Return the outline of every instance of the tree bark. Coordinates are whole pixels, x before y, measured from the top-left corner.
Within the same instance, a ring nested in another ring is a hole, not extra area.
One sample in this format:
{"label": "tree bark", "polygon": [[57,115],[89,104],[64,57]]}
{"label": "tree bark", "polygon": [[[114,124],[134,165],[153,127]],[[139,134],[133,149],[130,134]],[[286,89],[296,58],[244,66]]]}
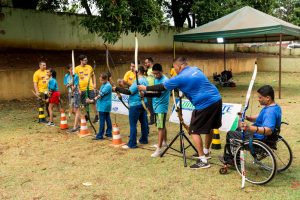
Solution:
{"label": "tree bark", "polygon": [[85,8],[87,15],[92,15],[91,11],[88,4],[87,0],[81,0],[81,4],[83,8]]}

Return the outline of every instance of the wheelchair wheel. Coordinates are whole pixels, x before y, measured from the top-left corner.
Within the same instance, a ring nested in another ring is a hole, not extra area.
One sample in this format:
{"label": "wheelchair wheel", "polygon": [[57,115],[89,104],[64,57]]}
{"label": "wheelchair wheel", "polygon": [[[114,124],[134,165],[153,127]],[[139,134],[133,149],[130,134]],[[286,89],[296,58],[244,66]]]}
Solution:
{"label": "wheelchair wheel", "polygon": [[[276,161],[272,151],[267,145],[260,141],[253,141],[253,149],[255,153],[255,156],[252,156],[249,145],[249,141],[246,141],[244,145],[245,151],[245,163],[246,177],[245,175],[246,181],[247,181],[251,183],[260,185],[265,184],[272,180],[272,179],[275,175],[277,171],[276,165]],[[239,174],[241,175],[240,152],[243,146],[239,146],[236,150],[234,157],[235,166]]]}
{"label": "wheelchair wheel", "polygon": [[292,152],[290,147],[286,140],[281,136],[279,136],[276,145],[276,149],[273,149],[273,151],[277,164],[277,170],[278,172],[282,172],[289,168],[292,162],[293,158]]}

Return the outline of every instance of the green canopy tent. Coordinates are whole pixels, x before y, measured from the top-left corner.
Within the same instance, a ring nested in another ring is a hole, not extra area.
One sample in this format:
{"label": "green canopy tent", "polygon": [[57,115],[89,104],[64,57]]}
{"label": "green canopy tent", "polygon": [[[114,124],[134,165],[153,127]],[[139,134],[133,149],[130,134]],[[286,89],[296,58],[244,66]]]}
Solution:
{"label": "green canopy tent", "polygon": [[216,40],[219,38],[223,38],[224,48],[224,60],[225,58],[225,44],[244,43],[271,42],[279,42],[279,98],[281,98],[281,47],[282,41],[291,41],[300,39],[300,27],[266,14],[253,8],[246,6],[221,18],[203,25],[199,27],[174,35],[174,56],[175,54],[175,42],[207,43],[213,44],[220,43]]}

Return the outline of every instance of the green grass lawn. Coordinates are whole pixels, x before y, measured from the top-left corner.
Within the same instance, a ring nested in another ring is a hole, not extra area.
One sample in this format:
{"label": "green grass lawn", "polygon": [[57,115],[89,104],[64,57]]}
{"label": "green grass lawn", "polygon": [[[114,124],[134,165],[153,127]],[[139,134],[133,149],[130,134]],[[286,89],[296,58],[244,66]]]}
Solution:
{"label": "green grass lawn", "polygon": [[[149,143],[133,150],[127,150],[111,147],[111,141],[92,141],[90,137],[82,138],[62,131],[57,127],[49,127],[37,123],[37,113],[34,99],[0,103],[0,199],[136,199],[275,199],[300,199],[300,134],[299,130],[300,92],[299,73],[283,73],[282,80],[282,98],[275,101],[281,105],[283,112],[283,120],[291,124],[282,128],[282,134],[287,140],[291,146],[294,154],[294,160],[292,165],[286,172],[279,174],[267,185],[259,186],[246,183],[246,189],[240,190],[241,178],[234,168],[226,175],[220,175],[218,169],[222,166],[217,157],[224,150],[212,150],[211,168],[207,169],[192,170],[183,166],[183,161],[179,154],[171,150],[162,158],[150,158],[151,153],[155,150],[149,147],[157,142],[157,133],[155,127],[151,125]],[[219,88],[223,98],[223,102],[244,104],[248,85],[252,75],[250,72],[237,75],[233,75],[238,87],[232,88]],[[257,102],[256,89],[265,84],[269,84],[275,87],[277,97],[278,81],[278,73],[258,72],[252,95],[251,102],[247,115],[256,114],[261,108]],[[129,125],[127,116],[118,115],[117,119],[123,139],[126,143],[129,133]],[[178,133],[178,124],[167,123],[169,141]],[[225,133],[221,132],[222,148],[224,145]],[[186,152],[189,157],[194,153],[191,148]],[[83,186],[84,182],[91,182],[92,186]],[[188,165],[193,164],[194,160],[188,159]],[[59,115],[54,121],[59,124]],[[68,120],[70,126],[72,121]]]}

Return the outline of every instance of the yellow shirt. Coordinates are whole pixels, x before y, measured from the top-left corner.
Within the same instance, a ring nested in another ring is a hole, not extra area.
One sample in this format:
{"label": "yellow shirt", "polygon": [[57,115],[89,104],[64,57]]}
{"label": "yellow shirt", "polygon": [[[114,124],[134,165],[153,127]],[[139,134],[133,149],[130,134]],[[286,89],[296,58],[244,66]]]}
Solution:
{"label": "yellow shirt", "polygon": [[42,71],[41,69],[40,69],[36,71],[33,76],[33,82],[36,83],[37,83],[38,91],[38,92],[43,93],[47,91],[48,89],[48,85],[49,77],[47,75],[47,70]]}
{"label": "yellow shirt", "polygon": [[89,77],[90,79],[89,91],[94,89],[92,80],[92,76],[91,79],[90,76],[94,75],[93,68],[89,65],[82,66],[80,65],[75,68],[75,73],[78,75],[79,79],[79,87],[80,91],[86,91],[87,89]]}
{"label": "yellow shirt", "polygon": [[177,74],[174,68],[171,68],[170,73],[171,78],[172,77],[177,75]]}
{"label": "yellow shirt", "polygon": [[152,67],[150,68],[148,68],[147,73],[147,78],[149,86],[155,85],[154,84],[154,80],[155,78],[152,72]]}
{"label": "yellow shirt", "polygon": [[130,85],[132,85],[133,81],[134,83],[135,77],[135,73],[130,70],[131,71],[127,71],[125,74],[123,80],[124,78],[124,82],[125,81]]}

